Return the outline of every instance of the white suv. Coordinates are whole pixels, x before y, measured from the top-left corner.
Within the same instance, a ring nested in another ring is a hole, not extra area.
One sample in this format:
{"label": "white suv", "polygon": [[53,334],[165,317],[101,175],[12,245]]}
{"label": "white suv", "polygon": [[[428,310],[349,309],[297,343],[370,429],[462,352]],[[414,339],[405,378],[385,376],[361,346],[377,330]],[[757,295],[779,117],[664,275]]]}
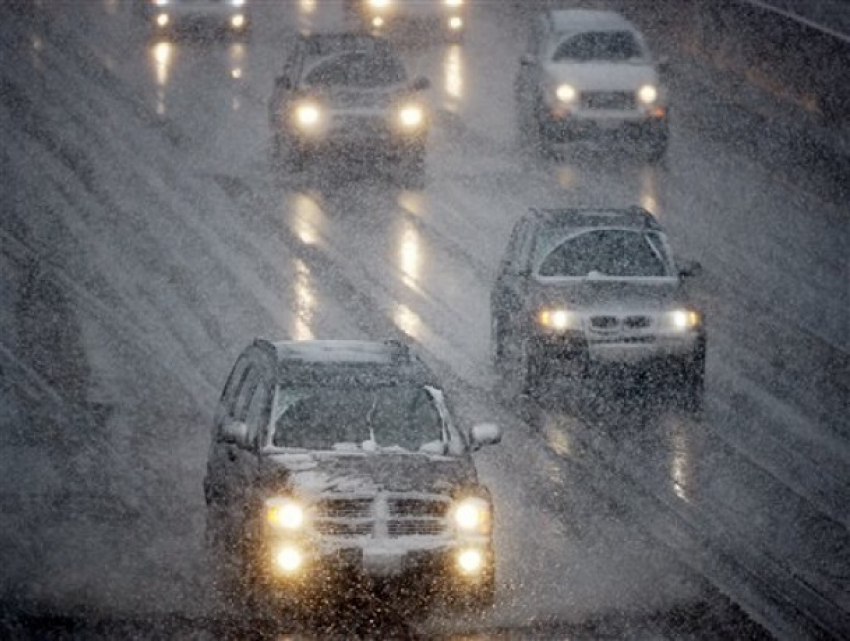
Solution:
{"label": "white suv", "polygon": [[654,60],[639,30],[630,22],[615,12],[591,10],[557,10],[543,13],[534,19],[530,31],[527,49],[520,59],[520,68],[515,85],[520,126],[524,133],[538,136],[541,147],[546,151],[575,140],[592,138],[642,144],[652,160],[660,160],[666,151],[668,135],[668,113],[666,91],[659,80],[659,67],[665,63]]}

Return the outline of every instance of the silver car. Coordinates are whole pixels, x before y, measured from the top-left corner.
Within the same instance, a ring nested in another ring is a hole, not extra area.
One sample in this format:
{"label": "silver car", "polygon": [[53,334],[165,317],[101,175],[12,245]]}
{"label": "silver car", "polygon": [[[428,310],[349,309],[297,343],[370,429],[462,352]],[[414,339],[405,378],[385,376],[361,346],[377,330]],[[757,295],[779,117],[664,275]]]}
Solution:
{"label": "silver car", "polygon": [[667,63],[655,60],[637,27],[617,13],[611,11],[572,9],[549,11],[536,17],[532,23],[525,53],[521,57],[515,87],[521,129],[528,135],[534,135],[544,150],[551,151],[579,140],[618,141],[645,147],[651,161],[660,160],[666,151],[668,136],[668,116],[667,91],[660,78],[659,69]]}
{"label": "silver car", "polygon": [[683,279],[700,272],[696,262],[677,269],[665,233],[654,217],[642,208],[625,209],[533,209],[516,224],[491,295],[492,338],[494,355],[498,366],[516,360],[529,391],[536,389],[544,379],[572,374],[581,377],[612,367],[657,372],[686,394],[688,402],[697,405],[702,396],[707,338],[702,313],[689,302]]}

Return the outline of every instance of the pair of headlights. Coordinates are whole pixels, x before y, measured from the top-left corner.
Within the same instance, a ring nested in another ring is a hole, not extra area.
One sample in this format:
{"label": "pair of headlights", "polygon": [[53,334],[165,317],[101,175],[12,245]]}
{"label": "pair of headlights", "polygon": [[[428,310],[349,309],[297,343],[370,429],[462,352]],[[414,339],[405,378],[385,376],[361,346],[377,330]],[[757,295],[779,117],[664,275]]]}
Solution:
{"label": "pair of headlights", "polygon": [[[574,103],[579,98],[579,92],[574,86],[565,83],[558,86],[555,91],[556,96],[559,101],[566,104]],[[658,98],[658,88],[651,84],[645,84],[638,89],[636,96],[641,103],[646,106],[650,106],[654,104]]]}
{"label": "pair of headlights", "polygon": [[[489,504],[485,499],[478,497],[467,497],[458,501],[452,508],[450,512],[450,519],[458,531],[469,533],[488,533],[491,529],[491,513]],[[275,530],[295,532],[303,529],[307,523],[307,512],[303,504],[291,498],[271,498],[266,501],[266,520],[269,526]]]}
{"label": "pair of headlights", "polygon": [[[538,321],[541,326],[556,331],[562,331],[579,328],[580,320],[576,314],[566,309],[558,308],[553,309],[545,308],[538,313]],[[676,331],[686,331],[698,327],[701,322],[700,314],[694,310],[684,309],[676,309],[666,313],[665,318],[666,325]]]}
{"label": "pair of headlights", "polygon": [[[295,123],[300,130],[311,131],[319,127],[325,117],[324,109],[318,104],[313,102],[305,102],[295,107]],[[425,111],[419,104],[411,103],[400,106],[395,115],[395,123],[404,130],[413,131],[421,128],[425,121]]]}
{"label": "pair of headlights", "polygon": [[[393,0],[369,0],[370,7],[377,10],[386,9],[395,4]],[[464,4],[464,0],[443,0],[443,4],[447,7],[454,8],[460,7]]]}

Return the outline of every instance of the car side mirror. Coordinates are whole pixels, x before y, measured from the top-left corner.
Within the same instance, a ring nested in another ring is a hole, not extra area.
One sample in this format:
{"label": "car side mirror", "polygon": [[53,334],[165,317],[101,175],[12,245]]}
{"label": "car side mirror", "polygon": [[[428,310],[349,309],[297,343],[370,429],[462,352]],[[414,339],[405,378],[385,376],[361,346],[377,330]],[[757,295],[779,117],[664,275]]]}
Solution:
{"label": "car side mirror", "polygon": [[702,265],[697,261],[690,260],[692,261],[685,261],[679,269],[679,275],[680,279],[690,278],[698,276],[702,273]]}
{"label": "car side mirror", "polygon": [[248,431],[248,427],[246,423],[239,421],[228,421],[223,425],[220,438],[221,442],[234,444],[239,446],[243,446],[247,443]]}
{"label": "car side mirror", "polygon": [[530,66],[536,64],[536,58],[531,54],[527,53],[520,56],[519,61],[522,66]]}
{"label": "car side mirror", "polygon": [[414,91],[421,91],[429,89],[431,85],[430,81],[427,77],[419,76],[411,83],[411,89]]}
{"label": "car side mirror", "polygon": [[481,423],[473,426],[471,432],[471,437],[473,449],[476,450],[484,446],[497,444],[501,442],[502,436],[501,428],[496,423]]}

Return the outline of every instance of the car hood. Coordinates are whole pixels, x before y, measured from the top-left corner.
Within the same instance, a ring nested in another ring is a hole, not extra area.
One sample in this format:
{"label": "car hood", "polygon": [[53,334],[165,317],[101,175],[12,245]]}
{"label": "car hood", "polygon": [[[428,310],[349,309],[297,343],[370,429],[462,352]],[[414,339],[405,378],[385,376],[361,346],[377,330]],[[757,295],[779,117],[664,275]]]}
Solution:
{"label": "car hood", "polygon": [[349,453],[322,452],[318,453],[293,452],[268,454],[264,460],[265,474],[279,477],[283,475],[288,486],[297,493],[312,495],[331,493],[362,493],[369,494],[381,491],[394,492],[418,492],[446,494],[459,487],[473,485],[476,481],[476,472],[468,459],[408,453],[367,452]]}
{"label": "car hood", "polygon": [[546,65],[546,72],[553,84],[569,83],[581,91],[636,91],[645,84],[652,84],[658,87],[658,75],[653,65],[648,63],[596,63],[592,62],[578,63],[553,63]]}
{"label": "car hood", "polygon": [[403,87],[394,86],[369,89],[357,88],[327,88],[312,92],[311,95],[332,108],[339,111],[352,110],[368,110],[383,111],[408,93]]}
{"label": "car hood", "polygon": [[653,312],[665,310],[687,303],[687,298],[683,289],[675,279],[658,281],[604,281],[584,280],[534,281],[531,293],[531,302],[538,307],[551,306],[564,306],[575,311],[596,312],[615,312],[619,310],[634,312],[640,311]]}

